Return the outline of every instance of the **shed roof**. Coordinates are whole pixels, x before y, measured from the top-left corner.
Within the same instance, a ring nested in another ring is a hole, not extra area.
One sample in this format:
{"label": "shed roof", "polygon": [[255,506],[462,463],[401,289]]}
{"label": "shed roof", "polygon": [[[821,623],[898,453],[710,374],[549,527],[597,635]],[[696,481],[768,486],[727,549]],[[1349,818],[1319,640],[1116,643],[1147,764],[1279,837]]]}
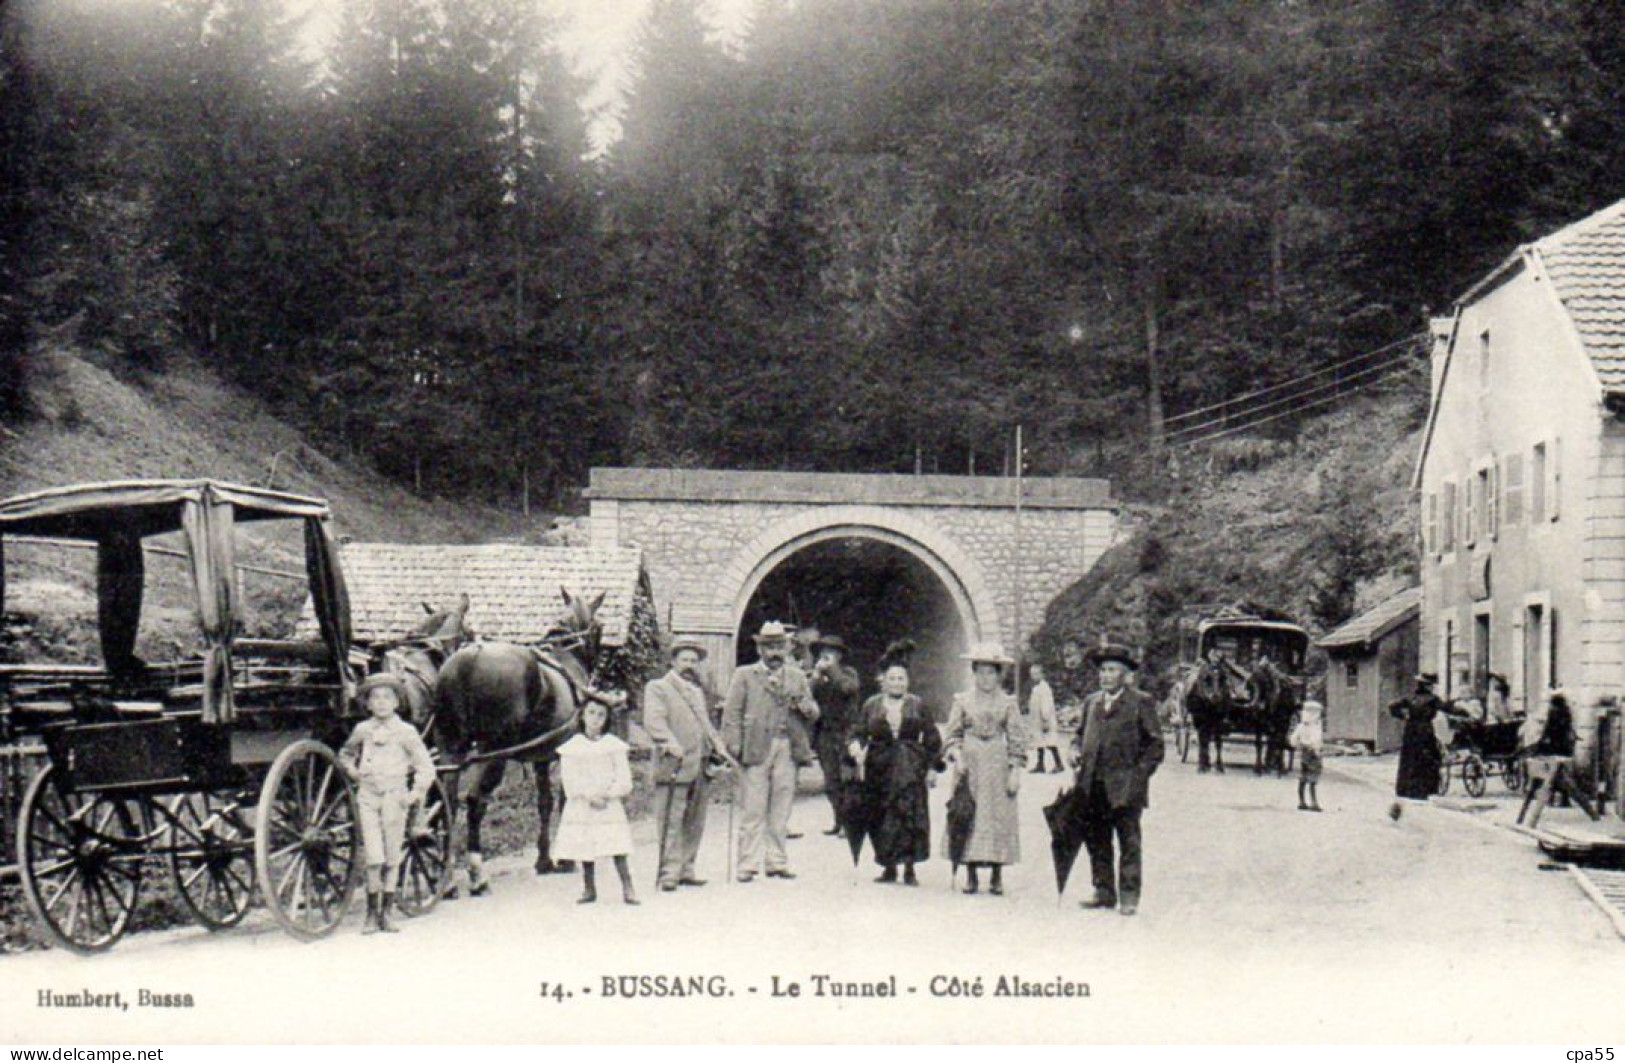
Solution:
{"label": "shed roof", "polygon": [[1346,650],[1363,649],[1370,646],[1401,625],[1419,615],[1421,600],[1421,588],[1413,587],[1391,597],[1352,619],[1321,638],[1317,643],[1319,647],[1330,650],[1341,649]]}
{"label": "shed roof", "polygon": [[[341,547],[341,559],[350,594],[353,630],[358,642],[398,639],[416,628],[424,618],[423,602],[437,608],[453,604],[463,592],[470,596],[469,623],[483,637],[524,643],[538,640],[551,629],[562,611],[561,586],[582,597],[606,593],[598,614],[606,646],[624,646],[643,575],[641,551],[635,547],[599,549],[508,544],[456,545],[417,545],[382,543],[348,543]],[[299,625],[314,630],[309,603]]]}

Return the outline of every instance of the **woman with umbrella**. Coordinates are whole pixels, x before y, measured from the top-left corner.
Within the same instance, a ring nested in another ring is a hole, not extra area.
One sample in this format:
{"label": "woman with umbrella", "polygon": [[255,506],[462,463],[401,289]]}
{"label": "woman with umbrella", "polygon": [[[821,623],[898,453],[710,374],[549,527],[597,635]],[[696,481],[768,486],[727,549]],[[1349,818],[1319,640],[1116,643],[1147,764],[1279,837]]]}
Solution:
{"label": "woman with umbrella", "polygon": [[[906,641],[889,647],[881,662],[882,691],[864,704],[862,722],[852,746],[853,757],[862,764],[862,822],[872,842],[876,861],[884,869],[876,882],[895,883],[902,864],[904,885],[918,886],[915,865],[929,858],[930,840],[927,775],[940,767],[942,738],[932,716],[919,697],[909,692],[909,657],[914,645]],[[852,839],[855,850],[862,837]]]}
{"label": "woman with umbrella", "polygon": [[945,844],[950,859],[968,864],[967,894],[979,893],[978,869],[990,869],[989,893],[1003,894],[1002,866],[1017,863],[1020,855],[1016,796],[1026,760],[1026,734],[1015,698],[1002,687],[1006,671],[1015,664],[996,643],[977,643],[965,656],[972,666],[973,688],[955,696],[945,733],[947,757],[962,775],[974,806],[967,837],[961,840],[950,831]]}

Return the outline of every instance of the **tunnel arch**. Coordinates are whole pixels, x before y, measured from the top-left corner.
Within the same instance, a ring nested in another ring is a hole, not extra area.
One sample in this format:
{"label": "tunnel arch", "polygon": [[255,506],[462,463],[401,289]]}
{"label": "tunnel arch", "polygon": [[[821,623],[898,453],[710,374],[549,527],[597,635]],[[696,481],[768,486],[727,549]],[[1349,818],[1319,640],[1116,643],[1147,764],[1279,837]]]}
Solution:
{"label": "tunnel arch", "polygon": [[928,523],[901,511],[869,506],[832,506],[786,518],[767,528],[738,552],[718,582],[717,610],[730,618],[730,628],[737,632],[752,599],[764,579],[783,562],[805,548],[827,541],[846,538],[873,539],[900,549],[930,569],[952,597],[968,640],[973,641],[1000,634],[999,612],[979,565],[952,539]]}

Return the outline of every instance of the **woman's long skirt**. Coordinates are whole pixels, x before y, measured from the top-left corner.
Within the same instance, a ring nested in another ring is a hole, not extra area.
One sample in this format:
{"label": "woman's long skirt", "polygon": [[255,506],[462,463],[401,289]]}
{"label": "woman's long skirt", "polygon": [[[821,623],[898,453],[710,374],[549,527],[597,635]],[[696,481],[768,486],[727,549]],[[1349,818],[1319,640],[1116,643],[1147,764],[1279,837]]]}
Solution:
{"label": "woman's long skirt", "polygon": [[1440,746],[1430,721],[1426,723],[1407,722],[1403,732],[1396,786],[1396,795],[1406,798],[1425,799],[1438,792],[1442,759]]}
{"label": "woman's long skirt", "polygon": [[[992,739],[982,739],[967,733],[961,747],[961,771],[966,773],[975,808],[972,828],[962,861],[969,863],[1016,864],[1020,858],[1017,798],[1009,793],[1008,784],[1011,769],[1007,742],[1002,734]],[[943,852],[947,855],[947,841],[945,837]]]}

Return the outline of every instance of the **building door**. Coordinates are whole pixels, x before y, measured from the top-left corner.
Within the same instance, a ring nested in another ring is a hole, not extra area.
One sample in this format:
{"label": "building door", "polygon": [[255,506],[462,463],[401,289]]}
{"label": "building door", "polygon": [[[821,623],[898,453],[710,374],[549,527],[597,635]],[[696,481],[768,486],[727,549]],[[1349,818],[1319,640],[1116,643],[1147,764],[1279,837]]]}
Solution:
{"label": "building door", "polygon": [[1453,695],[1454,688],[1455,636],[1454,618],[1445,618],[1442,636],[1441,658],[1438,668],[1441,694],[1448,701]]}
{"label": "building door", "polygon": [[1531,604],[1526,607],[1523,628],[1522,664],[1523,680],[1522,698],[1525,712],[1533,712],[1541,704],[1548,682],[1545,665],[1545,610],[1541,604]]}

